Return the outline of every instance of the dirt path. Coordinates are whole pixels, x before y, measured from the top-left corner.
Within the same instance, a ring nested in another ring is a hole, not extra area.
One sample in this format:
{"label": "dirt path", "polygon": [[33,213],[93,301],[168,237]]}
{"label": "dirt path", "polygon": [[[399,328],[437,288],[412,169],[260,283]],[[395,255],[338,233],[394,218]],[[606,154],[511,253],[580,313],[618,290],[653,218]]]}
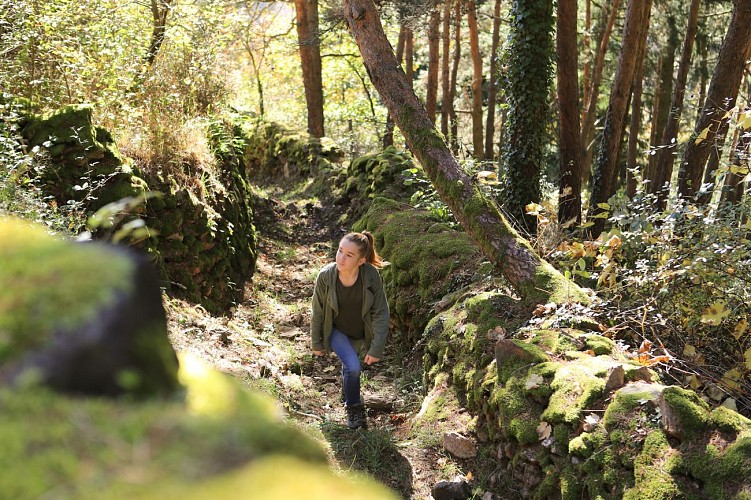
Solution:
{"label": "dirt path", "polygon": [[272,193],[256,207],[256,226],[260,234],[259,251],[256,272],[246,291],[246,300],[236,308],[230,317],[212,317],[199,307],[174,299],[168,300],[171,337],[177,350],[190,352],[211,364],[246,381],[249,386],[263,390],[276,398],[291,418],[299,422],[305,430],[328,446],[333,467],[339,470],[354,470],[369,473],[405,498],[429,499],[431,486],[441,479],[451,479],[461,471],[423,428],[415,432],[411,423],[422,401],[421,378],[419,366],[390,349],[382,362],[365,371],[363,377],[363,395],[369,409],[369,430],[352,431],[346,427],[339,378],[339,363],[336,357],[316,358],[311,355],[309,339],[310,301],[315,274],[320,267],[332,259],[334,244],[344,232],[344,228],[331,228],[323,219],[323,208],[313,201],[297,199],[281,200]]}

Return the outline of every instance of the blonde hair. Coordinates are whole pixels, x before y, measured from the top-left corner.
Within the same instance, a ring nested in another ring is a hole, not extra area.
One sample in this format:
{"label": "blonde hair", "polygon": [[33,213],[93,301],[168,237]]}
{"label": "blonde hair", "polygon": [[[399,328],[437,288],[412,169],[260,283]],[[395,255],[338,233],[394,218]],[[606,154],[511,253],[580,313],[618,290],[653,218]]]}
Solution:
{"label": "blonde hair", "polygon": [[377,268],[382,268],[387,264],[377,252],[375,248],[374,236],[368,231],[364,231],[362,232],[352,232],[345,235],[342,239],[347,240],[357,245],[360,251],[360,256],[366,259],[366,261]]}

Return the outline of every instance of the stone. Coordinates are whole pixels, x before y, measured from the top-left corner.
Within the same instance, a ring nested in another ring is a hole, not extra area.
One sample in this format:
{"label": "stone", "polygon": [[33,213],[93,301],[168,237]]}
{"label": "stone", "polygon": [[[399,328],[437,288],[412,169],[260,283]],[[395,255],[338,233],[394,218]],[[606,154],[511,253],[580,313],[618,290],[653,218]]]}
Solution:
{"label": "stone", "polygon": [[431,494],[434,500],[463,500],[471,497],[471,490],[468,483],[464,480],[458,478],[453,481],[441,481],[435,484],[431,490]]}
{"label": "stone", "polygon": [[178,388],[177,374],[178,366],[177,358],[168,338],[166,318],[156,271],[145,257],[121,247],[92,243],[75,243],[50,237],[44,230],[13,219],[0,219],[0,261],[4,264],[0,272],[0,296],[0,328],[5,334],[0,345],[0,384],[12,384],[31,372],[41,382],[59,391],[84,394],[116,396],[125,393],[147,395],[159,393],[170,394]]}
{"label": "stone", "polygon": [[444,448],[451,454],[459,458],[467,459],[470,458],[474,458],[477,454],[477,449],[475,441],[457,432],[453,431],[444,434],[443,441]]}
{"label": "stone", "polygon": [[604,392],[604,394],[608,394],[624,386],[625,382],[625,368],[621,365],[610,368],[606,377],[606,382]]}

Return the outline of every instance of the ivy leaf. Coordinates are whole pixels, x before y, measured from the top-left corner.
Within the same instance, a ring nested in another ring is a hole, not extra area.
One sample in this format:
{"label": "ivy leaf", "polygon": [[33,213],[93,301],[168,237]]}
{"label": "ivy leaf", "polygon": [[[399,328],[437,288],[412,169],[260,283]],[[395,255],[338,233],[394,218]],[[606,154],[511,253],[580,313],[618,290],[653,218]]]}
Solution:
{"label": "ivy leaf", "polygon": [[731,311],[723,300],[719,300],[706,309],[702,313],[701,322],[706,324],[715,326],[720,324],[723,320],[729,316]]}

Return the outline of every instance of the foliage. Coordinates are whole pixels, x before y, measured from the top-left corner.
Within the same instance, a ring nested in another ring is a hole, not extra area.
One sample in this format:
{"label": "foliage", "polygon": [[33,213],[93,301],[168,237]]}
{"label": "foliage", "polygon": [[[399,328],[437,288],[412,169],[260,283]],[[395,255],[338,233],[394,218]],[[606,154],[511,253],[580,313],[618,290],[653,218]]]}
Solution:
{"label": "foliage", "polygon": [[602,310],[610,318],[609,325],[611,334],[643,347],[639,353],[659,344],[662,356],[658,360],[679,363],[689,370],[689,377],[677,379],[705,392],[713,400],[725,399],[724,391],[748,406],[749,385],[747,376],[751,371],[751,289],[749,285],[751,266],[749,203],[711,208],[682,203],[663,213],[653,214],[654,199],[648,195],[628,202],[615,199],[607,206],[614,229],[593,241],[565,241],[550,255],[578,281],[598,289],[603,300]]}

